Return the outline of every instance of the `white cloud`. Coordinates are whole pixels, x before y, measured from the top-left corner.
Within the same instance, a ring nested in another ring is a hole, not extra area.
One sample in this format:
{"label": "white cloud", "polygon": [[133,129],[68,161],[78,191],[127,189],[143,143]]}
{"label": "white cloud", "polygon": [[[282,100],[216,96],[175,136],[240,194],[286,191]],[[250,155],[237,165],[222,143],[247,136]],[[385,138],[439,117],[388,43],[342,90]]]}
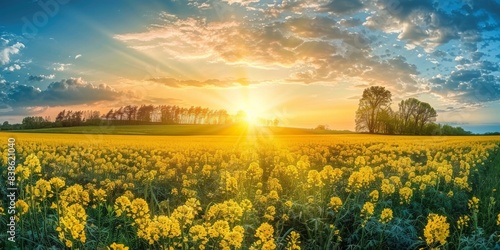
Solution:
{"label": "white cloud", "polygon": [[261,0],[223,0],[221,1],[226,2],[231,5],[234,4],[239,4],[245,6],[249,5],[251,3],[256,3],[260,1]]}
{"label": "white cloud", "polygon": [[8,71],[12,72],[16,70],[20,70],[21,68],[21,66],[17,64],[14,64],[10,66],[4,68],[4,71]]}
{"label": "white cloud", "polygon": [[0,61],[1,65],[5,65],[9,63],[12,55],[15,55],[19,53],[21,49],[25,48],[25,45],[19,42],[16,42],[15,44],[8,46],[9,40],[3,39],[2,37],[2,45],[0,45]]}
{"label": "white cloud", "polygon": [[65,71],[71,64],[58,63],[54,63],[53,66],[54,67],[53,70],[58,71]]}

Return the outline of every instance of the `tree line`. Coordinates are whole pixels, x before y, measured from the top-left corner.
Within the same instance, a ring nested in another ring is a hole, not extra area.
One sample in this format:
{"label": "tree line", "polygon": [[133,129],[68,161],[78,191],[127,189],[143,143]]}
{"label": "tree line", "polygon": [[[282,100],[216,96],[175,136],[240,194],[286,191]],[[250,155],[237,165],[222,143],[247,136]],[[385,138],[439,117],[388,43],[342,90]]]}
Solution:
{"label": "tree line", "polygon": [[374,134],[390,134],[413,135],[468,135],[473,134],[469,131],[465,131],[462,127],[454,127],[447,125],[435,124],[437,113],[429,103],[423,102],[415,98],[409,98],[401,101],[398,105],[398,110],[394,111],[391,107],[392,97],[390,91],[380,86],[373,86],[364,90],[357,109],[355,118],[356,132],[366,132]]}
{"label": "tree line", "polygon": [[189,108],[181,107],[173,105],[161,105],[157,106],[149,105],[144,105],[138,106],[132,105],[128,105],[115,109],[111,109],[104,115],[101,118],[105,120],[124,121],[158,122],[165,124],[225,124],[233,122],[234,118],[229,115],[227,111],[223,109],[215,110],[198,106],[196,107],[192,106]]}
{"label": "tree line", "polygon": [[156,106],[150,105],[128,105],[117,108],[111,109],[103,115],[100,111],[91,110],[75,111],[66,109],[59,112],[55,118],[55,121],[50,121],[50,117],[32,116],[24,117],[21,124],[9,124],[6,120],[0,128],[4,130],[32,129],[41,128],[62,127],[83,126],[98,125],[102,124],[123,125],[163,124],[219,124],[217,125],[237,123],[243,122],[246,118],[246,112],[240,111],[235,115],[231,115],[224,109],[215,110],[198,106],[189,108],[170,105],[160,105]]}

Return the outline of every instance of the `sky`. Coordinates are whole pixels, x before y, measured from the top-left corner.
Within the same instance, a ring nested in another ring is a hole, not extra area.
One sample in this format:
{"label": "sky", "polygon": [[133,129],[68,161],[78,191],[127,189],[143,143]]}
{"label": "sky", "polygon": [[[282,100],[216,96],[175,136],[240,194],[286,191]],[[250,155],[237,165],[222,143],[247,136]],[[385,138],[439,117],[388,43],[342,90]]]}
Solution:
{"label": "sky", "polygon": [[239,109],[264,118],[281,120],[279,125],[312,128],[325,123],[329,128],[354,130],[354,116],[363,90],[370,86],[383,86],[392,92],[392,107],[395,111],[400,100],[412,97],[430,103],[438,113],[437,122],[461,126],[474,132],[500,131],[500,64],[500,0],[433,1],[429,0],[297,0],[293,1],[225,0],[147,0],[143,1],[121,0],[46,0],[34,1],[0,1],[0,122],[18,123],[26,116],[49,116],[53,119],[62,109],[81,110],[98,110],[104,113],[110,109],[131,104],[176,105],[184,107],[199,106],[215,109],[225,109],[234,115]]}

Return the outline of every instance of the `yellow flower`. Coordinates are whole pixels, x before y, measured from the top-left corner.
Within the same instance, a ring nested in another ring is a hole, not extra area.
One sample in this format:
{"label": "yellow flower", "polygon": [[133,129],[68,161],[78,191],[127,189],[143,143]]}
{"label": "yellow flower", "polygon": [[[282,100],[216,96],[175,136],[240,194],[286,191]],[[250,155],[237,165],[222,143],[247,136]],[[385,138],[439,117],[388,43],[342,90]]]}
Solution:
{"label": "yellow flower", "polygon": [[25,160],[23,164],[25,166],[33,173],[40,173],[41,171],[41,166],[38,157],[33,154],[30,154]]}
{"label": "yellow flower", "polygon": [[83,207],[79,204],[73,204],[68,207],[63,207],[63,212],[59,220],[59,225],[56,229],[59,233],[59,239],[63,242],[69,247],[71,247],[73,241],[78,241],[82,243],[86,242],[85,228],[87,217],[87,215]]}
{"label": "yellow flower", "polygon": [[265,211],[264,218],[269,221],[275,220],[274,219],[274,217],[276,213],[276,210],[274,206],[270,206],[266,208],[266,213]]}
{"label": "yellow flower", "polygon": [[468,207],[472,213],[478,213],[479,209],[479,202],[480,200],[476,197],[472,197],[468,202]]}
{"label": "yellow flower", "polygon": [[274,190],[270,191],[270,192],[267,197],[268,197],[268,199],[276,201],[279,199],[279,195],[278,195],[277,191]]}
{"label": "yellow flower", "polygon": [[348,191],[352,190],[355,192],[359,191],[363,188],[369,187],[370,186],[372,182],[374,182],[376,178],[371,167],[362,167],[358,170],[360,171],[355,171],[352,173],[348,179]]}
{"label": "yellow flower", "polygon": [[172,218],[177,220],[181,224],[182,228],[186,228],[192,224],[195,217],[198,213],[198,211],[192,207],[187,205],[182,205],[178,207],[172,212]]}
{"label": "yellow flower", "polygon": [[368,218],[372,216],[374,212],[374,204],[371,202],[365,202],[365,203],[362,208],[361,212],[361,216],[365,218]]}
{"label": "yellow flower", "polygon": [[468,222],[470,221],[470,217],[467,215],[463,215],[462,217],[461,215],[457,221],[457,227],[458,229],[462,229],[468,226]]}
{"label": "yellow flower", "polygon": [[424,229],[424,235],[426,242],[428,246],[433,246],[437,244],[444,245],[449,234],[449,225],[446,221],[446,217],[441,215],[433,214],[432,213],[428,215],[428,221]]}
{"label": "yellow flower", "polygon": [[65,186],[65,181],[58,177],[54,177],[49,180],[49,181],[52,186],[57,190],[59,190]]}
{"label": "yellow flower", "polygon": [[82,186],[78,184],[75,184],[67,188],[60,193],[60,200],[62,207],[67,207],[72,204],[80,204],[83,206],[87,206],[90,199],[88,191],[84,190]]}
{"label": "yellow flower", "polygon": [[16,201],[15,205],[17,210],[20,216],[28,212],[29,208],[29,206],[24,200],[20,199]]}
{"label": "yellow flower", "polygon": [[[231,223],[233,223],[240,220],[243,215],[243,210],[241,206],[236,202],[231,199],[222,203],[217,203],[211,206],[208,210],[205,216],[207,220],[219,219],[223,219]],[[251,208],[251,202],[249,201],[244,203],[246,206]]]}
{"label": "yellow flower", "polygon": [[399,190],[400,200],[400,204],[409,204],[413,195],[413,190],[411,188],[407,187],[403,187]]}
{"label": "yellow flower", "polygon": [[189,234],[193,241],[197,242],[200,241],[203,245],[207,243],[208,241],[207,235],[208,235],[206,230],[204,226],[200,225],[193,225],[189,230]]}
{"label": "yellow flower", "polygon": [[382,211],[380,218],[380,220],[379,220],[382,224],[386,224],[387,223],[393,219],[393,213],[392,209],[388,208],[384,208]]}
{"label": "yellow flower", "polygon": [[363,219],[361,226],[364,227],[366,222],[371,218],[374,212],[374,207],[375,207],[373,203],[369,202],[365,202],[361,210],[361,215],[360,215]]}
{"label": "yellow flower", "polygon": [[252,209],[253,205],[251,201],[247,199],[245,199],[240,202],[240,206],[241,208],[244,212],[249,211]]}
{"label": "yellow flower", "polygon": [[256,231],[255,236],[259,238],[259,239],[263,241],[267,241],[273,238],[274,230],[274,228],[269,224],[265,222],[266,223],[262,223]]}
{"label": "yellow flower", "polygon": [[395,188],[394,184],[390,183],[390,180],[388,179],[383,179],[382,182],[381,189],[383,194],[386,195],[390,195],[394,193],[395,192]]}
{"label": "yellow flower", "polygon": [[300,234],[294,231],[292,231],[287,237],[288,242],[286,247],[285,250],[301,250],[300,243]]}
{"label": "yellow flower", "polygon": [[260,249],[271,250],[276,249],[276,245],[273,237],[274,231],[274,229],[270,224],[266,223],[262,223],[256,231],[255,236],[260,239],[253,243],[253,244],[250,249]]}
{"label": "yellow flower", "polygon": [[23,167],[23,166],[19,164],[16,168],[15,170],[15,174],[16,174],[18,180],[20,181],[28,179],[31,173],[30,169],[27,167]]}
{"label": "yellow flower", "polygon": [[240,248],[244,238],[244,228],[240,226],[235,226],[232,230],[232,231],[226,234],[224,238],[224,239],[229,245],[235,247],[233,248],[238,249]]}
{"label": "yellow flower", "polygon": [[373,190],[369,195],[371,199],[372,202],[377,202],[379,198],[379,194],[378,190]]}
{"label": "yellow flower", "polygon": [[118,244],[114,242],[108,247],[106,248],[109,250],[129,250],[129,247],[128,247],[123,244]]}
{"label": "yellow flower", "polygon": [[94,203],[101,203],[106,201],[107,194],[106,191],[100,188],[98,189],[94,189],[93,192],[93,198]]}
{"label": "yellow flower", "polygon": [[338,212],[340,208],[341,208],[343,203],[342,204],[342,200],[338,197],[331,197],[330,200],[329,204],[330,208],[331,208],[336,212]]}
{"label": "yellow flower", "polygon": [[116,214],[117,217],[121,216],[124,212],[126,214],[130,212],[131,203],[128,197],[123,195],[123,196],[118,197],[115,202],[114,207]]}
{"label": "yellow flower", "polygon": [[210,237],[211,238],[215,238],[224,237],[224,235],[230,232],[230,227],[227,221],[219,220],[218,219],[208,230],[208,234]]}
{"label": "yellow flower", "polygon": [[167,216],[162,215],[156,216],[150,220],[147,218],[142,220],[145,222],[144,229],[139,225],[138,236],[147,240],[151,244],[160,240],[160,239],[171,238],[175,238],[181,236],[181,230],[179,222],[176,220]]}
{"label": "yellow flower", "polygon": [[33,191],[32,195],[35,200],[39,200],[41,201],[47,198],[48,197],[52,197],[52,193],[51,186],[50,182],[43,179],[39,179],[36,183],[34,188]]}
{"label": "yellow flower", "polygon": [[497,216],[497,225],[500,225],[500,212]]}
{"label": "yellow flower", "polygon": [[324,186],[325,185],[323,181],[322,180],[320,173],[316,170],[311,170],[308,172],[307,183],[308,183],[307,187],[310,188],[316,187],[320,188]]}

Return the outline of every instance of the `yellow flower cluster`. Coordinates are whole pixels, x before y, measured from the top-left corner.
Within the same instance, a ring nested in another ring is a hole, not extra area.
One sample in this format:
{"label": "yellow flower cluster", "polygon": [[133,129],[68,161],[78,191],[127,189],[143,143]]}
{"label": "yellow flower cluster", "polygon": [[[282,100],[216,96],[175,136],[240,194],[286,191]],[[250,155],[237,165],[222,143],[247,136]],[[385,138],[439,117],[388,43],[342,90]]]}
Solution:
{"label": "yellow flower cluster", "polygon": [[117,198],[114,205],[114,209],[117,217],[121,216],[123,214],[130,216],[129,212],[130,212],[131,203],[128,197],[126,196],[121,196]]}
{"label": "yellow flower cluster", "polygon": [[113,242],[108,248],[107,246],[107,250],[129,250],[129,247],[125,246],[124,244],[120,244]]}
{"label": "yellow flower cluster", "polygon": [[[382,207],[377,221],[384,224],[396,219],[392,211],[399,211],[412,202],[417,203],[430,192],[445,194],[441,198],[448,199],[472,191],[471,176],[487,163],[488,154],[500,149],[495,141],[484,138],[455,138],[399,137],[396,143],[386,138],[361,135],[311,138],[301,137],[276,137],[268,144],[246,139],[239,140],[235,150],[234,138],[221,138],[216,143],[205,138],[172,138],[168,144],[154,138],[145,145],[138,144],[144,137],[126,136],[87,144],[82,136],[80,147],[66,137],[56,140],[57,136],[46,137],[39,135],[26,138],[17,146],[24,161],[17,169],[22,198],[16,204],[18,211],[28,212],[36,218],[46,212],[59,220],[59,231],[64,233],[63,243],[78,249],[85,227],[91,232],[104,225],[86,225],[84,220],[75,221],[76,214],[85,212],[92,216],[101,216],[103,211],[113,211],[121,222],[120,227],[129,227],[137,233],[135,239],[154,248],[164,245],[168,248],[202,249],[206,248],[225,249],[245,248],[272,249],[279,247],[274,240],[274,228],[279,228],[280,233],[286,232],[299,214],[324,220],[343,215],[342,207],[356,207],[363,205],[360,214],[364,224],[375,215],[375,207]],[[445,230],[447,223],[437,216],[430,216],[424,234],[430,247],[439,247],[445,243],[449,233]],[[287,236],[287,243],[280,242],[279,248],[300,249],[300,234],[293,232]],[[238,223],[250,228],[256,228],[254,244],[244,241],[244,230]],[[457,219],[457,229],[465,228],[475,217],[463,215]],[[467,204],[473,214],[479,212],[479,198],[473,197]],[[56,211],[43,211],[42,202],[49,202]],[[340,240],[340,230],[332,229],[329,233]],[[5,146],[0,146],[4,157],[0,159],[0,165],[5,165]],[[127,248],[117,243],[107,248]],[[324,214],[320,207],[331,212]],[[80,183],[68,187],[66,183]],[[495,221],[500,225],[500,214]],[[148,202],[159,198],[161,202]],[[131,191],[137,191],[136,199]],[[99,221],[96,217],[87,221]]]}
{"label": "yellow flower cluster", "polygon": [[205,246],[209,240],[208,235],[206,228],[202,225],[193,225],[189,230],[189,235],[191,239],[191,241],[195,243],[198,247],[200,249],[205,249]]}
{"label": "yellow flower cluster", "polygon": [[21,216],[25,214],[29,211],[29,206],[24,200],[20,199],[16,201],[15,206],[17,211],[16,216],[16,221],[18,221]]}
{"label": "yellow flower cluster", "polygon": [[376,178],[371,167],[361,167],[358,171],[354,171],[350,176],[348,179],[348,186],[347,191],[353,190],[355,192],[357,192],[364,188],[368,188],[375,180]]}
{"label": "yellow flower cluster", "polygon": [[361,217],[363,218],[363,222],[362,222],[361,226],[364,227],[367,221],[372,217],[374,213],[374,209],[375,207],[373,203],[371,202],[365,202],[361,210]]}
{"label": "yellow flower cluster", "polygon": [[39,179],[36,183],[32,194],[34,199],[36,200],[40,200],[40,201],[53,196],[50,182],[43,179]]}
{"label": "yellow flower cluster", "polygon": [[251,247],[250,249],[253,250],[261,249],[262,250],[272,250],[276,249],[276,245],[273,237],[274,231],[274,230],[273,226],[265,222],[260,225],[257,229],[255,235],[258,239]]}
{"label": "yellow flower cluster", "polygon": [[286,250],[301,250],[300,243],[300,234],[294,231],[292,231],[287,237],[287,245],[285,249]]}
{"label": "yellow flower cluster", "polygon": [[68,187],[60,193],[60,207],[63,207],[61,208],[67,207],[72,204],[79,204],[83,206],[84,207],[86,207],[90,201],[90,197],[88,191],[84,190],[82,186],[78,184],[74,184],[74,185]]}
{"label": "yellow flower cluster", "polygon": [[337,183],[341,180],[343,175],[343,171],[342,170],[338,168],[334,168],[330,165],[326,165],[328,166],[323,167],[322,171],[320,171],[320,174],[324,182],[330,184],[330,185],[333,184]]}
{"label": "yellow flower cluster", "polygon": [[52,186],[56,191],[57,192],[62,189],[65,185],[65,181],[62,179],[58,177],[54,177],[49,180],[49,181]]}
{"label": "yellow flower cluster", "polygon": [[374,207],[375,207],[373,203],[371,202],[365,202],[361,210],[361,216],[366,219],[371,217],[374,213]]}
{"label": "yellow flower cluster", "polygon": [[144,235],[140,236],[138,231],[138,236],[143,238],[147,240],[150,245],[163,239],[170,238],[170,239],[178,237],[181,235],[181,229],[179,224],[175,219],[162,215],[159,216],[155,216],[153,219],[149,220],[147,226],[144,231]]}
{"label": "yellow flower cluster", "polygon": [[393,194],[395,192],[395,188],[394,184],[391,183],[389,179],[383,179],[382,182],[381,189],[383,194],[387,196]]}
{"label": "yellow flower cluster", "polygon": [[[222,203],[217,203],[211,206],[208,210],[205,216],[207,220],[214,220],[222,219],[229,222],[229,223],[233,223],[239,221],[243,215],[243,209],[238,203],[231,199]],[[251,202],[245,200],[246,209],[251,209]]]}
{"label": "yellow flower cluster", "polygon": [[432,213],[428,215],[428,220],[426,225],[424,229],[424,235],[426,242],[428,246],[434,246],[437,244],[444,245],[449,235],[449,225],[446,221],[446,216],[438,215]]}
{"label": "yellow flower cluster", "polygon": [[[196,206],[200,203],[196,200],[188,200],[186,205],[181,206],[174,211],[171,217],[162,215],[151,218],[149,207],[146,201],[141,198],[136,198],[131,203],[127,196],[121,196],[116,199],[114,207],[116,214],[118,217],[123,214],[133,219],[132,225],[135,225],[137,229],[137,236],[145,240],[150,244],[152,244],[166,238],[175,238],[181,236],[181,226],[176,217],[183,217],[183,215],[189,216],[192,212],[194,210],[192,206]],[[188,213],[184,213],[185,208],[190,211]],[[186,218],[183,218],[185,222],[191,217]]]}
{"label": "yellow flower cluster", "polygon": [[183,229],[188,228],[193,222],[197,214],[198,214],[198,210],[197,210],[191,206],[185,204],[185,205],[178,206],[173,212],[172,211],[171,217],[178,221]]}
{"label": "yellow flower cluster", "polygon": [[392,209],[388,208],[384,208],[381,213],[379,221],[383,224],[385,224],[389,222],[393,219],[393,213]]}
{"label": "yellow flower cluster", "polygon": [[98,189],[94,189],[92,193],[93,195],[93,202],[97,204],[102,203],[104,203],[106,200],[107,195],[106,191],[100,188]]}
{"label": "yellow flower cluster", "polygon": [[230,249],[234,248],[236,249],[240,248],[243,241],[244,235],[244,229],[240,226],[236,226],[231,229],[228,222],[223,220],[219,220],[212,224],[206,224],[208,228],[206,231],[200,227],[192,227],[189,232],[193,232],[193,236],[192,236],[195,241],[200,241],[201,239],[200,249],[204,249],[204,246],[208,240],[207,236],[217,242],[220,249]]}
{"label": "yellow flower cluster", "polygon": [[72,248],[75,241],[85,243],[86,239],[85,228],[87,217],[85,210],[80,204],[73,204],[68,207],[63,208],[63,212],[59,219],[59,225],[56,229],[59,233],[59,240],[65,243],[66,247]]}
{"label": "yellow flower cluster", "polygon": [[259,165],[257,162],[251,162],[246,172],[249,177],[253,180],[260,180],[263,174],[263,170]]}
{"label": "yellow flower cluster", "polygon": [[341,208],[343,204],[341,199],[338,197],[331,197],[330,200],[329,204],[330,208],[334,210],[336,212],[338,212],[340,208]]}
{"label": "yellow flower cluster", "polygon": [[41,165],[39,160],[37,156],[33,154],[28,155],[22,165],[20,164],[16,167],[15,172],[16,176],[19,181],[27,180],[33,174],[38,174],[38,176],[41,172]]}
{"label": "yellow flower cluster", "polygon": [[29,177],[31,173],[30,169],[26,167],[21,166],[23,165],[18,165],[15,170],[15,173],[17,177],[17,180],[20,181],[27,180]]}
{"label": "yellow flower cluster", "polygon": [[371,201],[372,202],[377,202],[379,198],[379,192],[378,190],[374,190],[369,194]]}
{"label": "yellow flower cluster", "polygon": [[468,202],[468,207],[471,212],[471,213],[476,214],[478,213],[479,209],[479,202],[480,200],[476,197],[472,197]]}
{"label": "yellow flower cluster", "polygon": [[273,221],[274,219],[274,217],[276,213],[276,208],[274,206],[270,206],[266,208],[266,211],[264,215],[264,218],[269,221]]}
{"label": "yellow flower cluster", "polygon": [[399,189],[400,200],[400,204],[409,204],[411,201],[413,194],[413,190],[411,188],[407,187],[403,187]]}
{"label": "yellow flower cluster", "polygon": [[497,217],[497,223],[495,224],[500,225],[500,214],[498,214]]}
{"label": "yellow flower cluster", "polygon": [[470,220],[470,217],[467,215],[463,215],[462,217],[461,215],[457,221],[457,228],[460,230],[465,228],[468,227],[468,224]]}
{"label": "yellow flower cluster", "polygon": [[307,181],[307,187],[309,188],[318,187],[316,188],[321,188],[325,185],[323,181],[322,182],[322,177],[318,171],[316,170],[311,170],[308,172]]}

